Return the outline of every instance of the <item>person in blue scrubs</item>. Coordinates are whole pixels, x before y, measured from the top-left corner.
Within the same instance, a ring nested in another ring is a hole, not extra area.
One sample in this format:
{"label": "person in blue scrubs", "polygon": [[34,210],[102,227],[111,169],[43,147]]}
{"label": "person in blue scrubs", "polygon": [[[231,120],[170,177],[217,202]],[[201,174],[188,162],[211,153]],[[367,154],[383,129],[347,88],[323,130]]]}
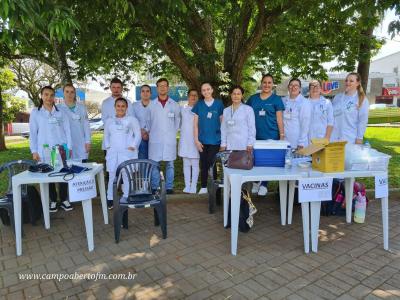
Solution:
{"label": "person in blue scrubs", "polygon": [[[193,108],[192,111],[194,114],[194,138],[196,146],[200,154],[201,187],[199,194],[207,194],[207,187],[208,171],[215,159],[216,154],[219,152],[221,141],[221,124],[224,107],[221,100],[213,98],[213,89],[210,83],[206,82],[201,85],[201,93],[204,99],[199,101]],[[213,173],[217,173],[215,169]]]}
{"label": "person in blue scrubs", "polygon": [[[266,74],[262,76],[261,85],[261,92],[253,95],[248,99],[247,104],[253,108],[255,116],[256,130],[256,140],[263,140],[272,139],[275,140],[284,140],[285,138],[283,122],[283,112],[285,108],[283,103],[281,97],[273,93],[274,83],[274,77],[270,74]],[[258,195],[262,196],[267,194],[267,190],[266,183],[264,182],[260,185],[254,184],[252,191],[254,193],[258,192]]]}

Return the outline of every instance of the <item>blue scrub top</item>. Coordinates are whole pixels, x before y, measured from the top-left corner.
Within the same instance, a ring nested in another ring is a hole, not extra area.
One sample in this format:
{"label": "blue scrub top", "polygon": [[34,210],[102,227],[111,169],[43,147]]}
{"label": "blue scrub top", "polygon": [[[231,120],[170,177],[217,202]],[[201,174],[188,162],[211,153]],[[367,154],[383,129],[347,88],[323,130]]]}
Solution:
{"label": "blue scrub top", "polygon": [[248,99],[247,104],[253,108],[255,114],[256,132],[256,140],[264,140],[268,139],[279,140],[280,138],[278,125],[276,115],[276,111],[284,111],[285,109],[284,105],[280,96],[273,94],[266,99],[261,99],[260,95],[259,93],[253,95]]}
{"label": "blue scrub top", "polygon": [[209,145],[220,145],[221,141],[221,132],[220,128],[221,126],[220,117],[223,113],[224,107],[222,101],[218,99],[214,99],[213,104],[209,107],[206,105],[204,100],[201,100],[193,107],[192,112],[198,116],[198,129],[199,131],[198,136],[199,140],[202,144]]}

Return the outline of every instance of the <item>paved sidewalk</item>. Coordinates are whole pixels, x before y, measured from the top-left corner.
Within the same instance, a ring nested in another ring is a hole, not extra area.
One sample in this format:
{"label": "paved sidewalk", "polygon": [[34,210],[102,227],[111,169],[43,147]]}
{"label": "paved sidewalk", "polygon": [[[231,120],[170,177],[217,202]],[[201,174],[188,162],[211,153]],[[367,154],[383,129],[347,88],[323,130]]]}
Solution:
{"label": "paved sidewalk", "polygon": [[[66,213],[62,211],[52,215],[50,231],[46,231],[42,226],[24,225],[23,256],[16,258],[14,237],[10,227],[0,226],[0,299],[185,299],[362,299],[400,299],[400,193],[392,195],[390,201],[390,251],[383,251],[380,202],[371,200],[365,224],[345,224],[345,217],[321,217],[319,253],[304,255],[300,206],[295,207],[293,225],[280,226],[279,204],[274,200],[254,199],[258,212],[255,217],[255,227],[247,234],[239,233],[238,253],[236,257],[230,255],[230,230],[224,229],[221,206],[214,215],[208,214],[206,197],[192,196],[186,197],[176,196],[168,202],[168,238],[162,241],[160,228],[153,226],[152,210],[130,211],[129,230],[122,230],[120,244],[114,244],[113,225],[103,225],[100,205],[95,200],[94,213],[95,251],[88,253],[81,206],[76,206],[74,211]],[[18,274],[76,273],[80,273],[137,274],[133,280],[24,280],[18,279]]]}

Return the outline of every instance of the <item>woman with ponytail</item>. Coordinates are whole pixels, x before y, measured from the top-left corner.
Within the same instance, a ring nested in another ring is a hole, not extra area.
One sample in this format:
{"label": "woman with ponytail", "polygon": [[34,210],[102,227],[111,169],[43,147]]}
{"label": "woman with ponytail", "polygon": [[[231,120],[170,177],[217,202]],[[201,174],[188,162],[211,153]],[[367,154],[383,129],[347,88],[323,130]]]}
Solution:
{"label": "woman with ponytail", "polygon": [[349,73],[346,78],[345,83],[345,92],[336,95],[332,102],[334,117],[334,126],[330,141],[338,141],[343,140],[353,144],[362,144],[364,135],[368,121],[369,103],[361,84],[361,76],[357,73]]}
{"label": "woman with ponytail", "polygon": [[[30,115],[29,125],[30,129],[30,147],[33,159],[37,161],[48,163],[48,161],[44,161],[45,157],[43,149],[45,144],[52,148],[53,146],[67,144],[69,149],[71,149],[72,143],[69,121],[63,112],[55,105],[54,101],[55,91],[51,86],[46,86],[41,89],[41,98],[38,108],[33,109]],[[59,194],[61,202],[60,206],[65,210],[73,210],[67,198],[67,191],[68,185],[60,182],[59,189]],[[55,212],[58,210],[57,201],[57,195],[54,182],[49,184],[50,200],[50,212]]]}

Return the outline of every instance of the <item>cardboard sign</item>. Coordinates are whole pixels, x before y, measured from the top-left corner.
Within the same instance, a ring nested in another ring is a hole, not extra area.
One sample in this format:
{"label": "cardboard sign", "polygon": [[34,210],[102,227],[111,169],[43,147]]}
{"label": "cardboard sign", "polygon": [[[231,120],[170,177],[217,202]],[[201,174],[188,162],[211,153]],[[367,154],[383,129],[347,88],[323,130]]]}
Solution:
{"label": "cardboard sign", "polygon": [[388,197],[388,176],[386,175],[382,175],[384,176],[376,176],[375,179],[375,198],[381,198]]}
{"label": "cardboard sign", "polygon": [[93,176],[80,176],[78,177],[73,179],[68,182],[69,194],[70,203],[71,202],[77,202],[93,198],[97,196],[96,184],[95,179]]}
{"label": "cardboard sign", "polygon": [[332,184],[333,178],[323,177],[317,177],[319,178],[314,178],[300,179],[298,184],[299,198],[300,203],[306,202],[323,201],[327,201],[332,200]]}

